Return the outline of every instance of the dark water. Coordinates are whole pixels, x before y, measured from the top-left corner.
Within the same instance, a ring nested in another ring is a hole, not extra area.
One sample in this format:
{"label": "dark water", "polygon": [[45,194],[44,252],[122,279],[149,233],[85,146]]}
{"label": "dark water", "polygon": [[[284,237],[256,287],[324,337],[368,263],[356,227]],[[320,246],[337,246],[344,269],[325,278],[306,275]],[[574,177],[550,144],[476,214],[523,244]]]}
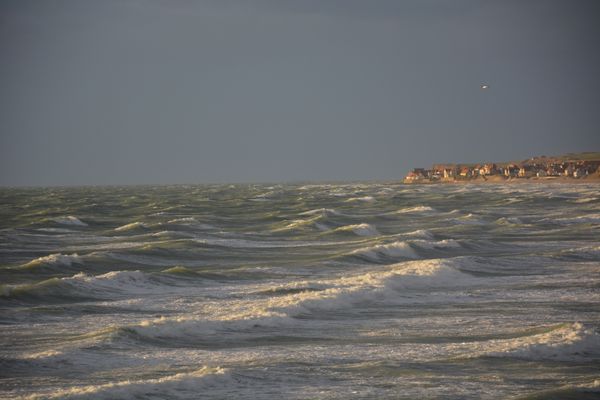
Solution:
{"label": "dark water", "polygon": [[237,185],[23,189],[0,189],[0,398],[218,398],[287,399],[406,398],[483,399],[514,398],[596,398],[600,397],[600,187],[596,185],[429,186],[415,187],[392,184],[355,184],[347,185]]}

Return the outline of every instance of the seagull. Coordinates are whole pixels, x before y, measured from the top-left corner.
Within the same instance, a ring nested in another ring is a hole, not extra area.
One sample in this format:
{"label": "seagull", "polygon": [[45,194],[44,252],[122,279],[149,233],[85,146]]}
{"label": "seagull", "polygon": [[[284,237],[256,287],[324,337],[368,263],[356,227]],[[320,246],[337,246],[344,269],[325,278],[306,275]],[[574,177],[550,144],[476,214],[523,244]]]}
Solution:
{"label": "seagull", "polygon": [[480,87],[480,89],[485,90],[489,88],[489,85],[485,84],[481,84]]}

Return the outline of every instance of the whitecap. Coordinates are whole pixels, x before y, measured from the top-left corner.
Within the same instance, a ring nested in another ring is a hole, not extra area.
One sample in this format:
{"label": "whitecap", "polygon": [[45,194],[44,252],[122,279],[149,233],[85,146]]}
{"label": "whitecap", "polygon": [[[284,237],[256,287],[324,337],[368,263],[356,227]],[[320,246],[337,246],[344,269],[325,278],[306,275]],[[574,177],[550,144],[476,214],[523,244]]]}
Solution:
{"label": "whitecap", "polygon": [[116,293],[133,294],[156,292],[160,282],[151,280],[148,275],[140,271],[113,271],[108,273],[94,276],[81,272],[70,277],[56,278],[52,278],[39,282],[31,284],[7,285],[2,285],[0,296],[5,297],[67,297],[84,297],[103,298],[112,296]]}
{"label": "whitecap", "polygon": [[434,237],[433,233],[427,230],[421,229],[419,230],[413,231],[401,234],[404,236],[413,237],[415,237],[425,239],[433,239]]}
{"label": "whitecap", "polygon": [[373,226],[369,224],[365,223],[357,224],[343,226],[338,228],[334,229],[334,232],[345,232],[350,231],[360,236],[376,236],[380,234],[377,229]]}
{"label": "whitecap", "polygon": [[591,213],[589,214],[583,215],[575,217],[571,217],[557,218],[550,220],[557,223],[562,224],[568,225],[573,224],[578,224],[591,223],[595,224],[600,223],[600,213]]}
{"label": "whitecap", "polygon": [[[479,282],[478,278],[474,278],[456,268],[453,262],[438,259],[405,262],[393,265],[381,271],[373,271],[351,276],[344,276],[327,280],[298,282],[277,286],[274,291],[272,286],[258,288],[253,292],[264,295],[272,292],[273,296],[261,301],[256,301],[249,305],[243,305],[239,308],[216,309],[212,319],[190,316],[169,318],[165,317],[144,321],[139,324],[125,327],[127,331],[134,331],[137,336],[163,340],[194,340],[199,337],[206,339],[208,335],[219,335],[226,331],[230,339],[237,330],[241,335],[252,329],[258,336],[263,328],[292,328],[305,322],[294,317],[318,311],[342,309],[373,301],[383,301],[395,304],[403,301],[411,293],[422,295],[424,291],[431,289],[450,288],[458,288]],[[400,291],[405,296],[398,296]]]}
{"label": "whitecap", "polygon": [[491,356],[517,358],[531,360],[542,360],[573,361],[595,359],[600,359],[600,335],[593,329],[579,322],[562,325],[545,333],[508,340],[500,340],[489,343],[490,351],[486,353]]}
{"label": "whitecap", "polygon": [[83,262],[81,257],[76,253],[69,255],[64,255],[60,253],[56,253],[41,257],[40,257],[30,261],[22,266],[22,268],[31,268],[43,265],[54,266],[65,266],[70,267],[73,263],[80,264]]}
{"label": "whitecap", "polygon": [[53,219],[54,222],[65,225],[82,226],[87,226],[88,224],[84,222],[83,222],[76,217],[74,216],[64,216],[66,217],[62,217]]}
{"label": "whitecap", "polygon": [[71,229],[61,228],[40,228],[36,230],[41,232],[60,233],[69,233],[78,232],[76,231]]}
{"label": "whitecap", "polygon": [[337,216],[342,215],[334,209],[326,208],[318,208],[320,209],[315,209],[299,213],[298,215],[303,216],[311,216],[315,215],[328,216]]}
{"label": "whitecap", "polygon": [[347,199],[346,202],[358,202],[356,201],[365,202],[374,202],[375,200],[375,198],[371,196],[364,196],[362,197],[355,197]]}
{"label": "whitecap", "polygon": [[500,217],[502,218],[498,218],[495,222],[498,224],[503,225],[512,225],[510,224],[518,225],[523,224],[523,222],[520,218],[516,217]]}
{"label": "whitecap", "polygon": [[585,198],[581,198],[574,200],[573,199],[573,203],[585,203],[592,202],[598,200],[598,198],[596,197],[589,197]]}
{"label": "whitecap", "polygon": [[114,229],[114,230],[119,232],[123,231],[127,231],[139,228],[148,228],[147,224],[137,221],[124,225],[120,226]]}
{"label": "whitecap", "polygon": [[436,210],[431,207],[427,206],[415,206],[413,207],[409,207],[400,209],[394,212],[395,214],[414,213],[422,213],[433,212]]}
{"label": "whitecap", "polygon": [[445,239],[438,241],[420,240],[416,240],[409,242],[412,244],[420,248],[425,249],[433,250],[437,249],[460,248],[463,246],[459,242],[453,239]]}
{"label": "whitecap", "polygon": [[178,218],[170,220],[166,223],[172,224],[185,223],[192,223],[197,222],[195,218],[193,217],[181,217],[183,218]]}
{"label": "whitecap", "polygon": [[402,241],[396,241],[396,242],[385,244],[379,244],[354,250],[349,254],[363,256],[375,261],[380,260],[382,256],[385,257],[399,257],[413,259],[418,257],[414,250],[410,247],[409,243]]}
{"label": "whitecap", "polygon": [[[151,379],[139,380],[127,380],[107,383],[98,385],[78,386],[59,390],[50,394],[46,394],[38,397],[49,398],[78,398],[103,399],[152,397],[161,398],[169,398],[178,397],[182,393],[201,393],[204,388],[216,385],[222,386],[231,384],[231,376],[229,370],[219,367],[209,367],[205,366],[195,371],[178,373],[178,374]],[[38,398],[35,394],[32,398]]]}

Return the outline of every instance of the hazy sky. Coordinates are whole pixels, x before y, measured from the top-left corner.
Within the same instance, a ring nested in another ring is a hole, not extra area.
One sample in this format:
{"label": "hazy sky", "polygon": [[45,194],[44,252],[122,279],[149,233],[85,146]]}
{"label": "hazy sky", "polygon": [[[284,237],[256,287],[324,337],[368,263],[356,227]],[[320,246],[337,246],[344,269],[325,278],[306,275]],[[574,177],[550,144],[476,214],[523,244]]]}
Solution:
{"label": "hazy sky", "polygon": [[[412,167],[441,162],[523,159],[528,156],[600,149],[600,0],[547,0],[261,0],[215,1],[141,0],[0,0],[0,185],[50,185],[330,180],[399,179]],[[480,90],[482,82],[490,85],[489,90]]]}

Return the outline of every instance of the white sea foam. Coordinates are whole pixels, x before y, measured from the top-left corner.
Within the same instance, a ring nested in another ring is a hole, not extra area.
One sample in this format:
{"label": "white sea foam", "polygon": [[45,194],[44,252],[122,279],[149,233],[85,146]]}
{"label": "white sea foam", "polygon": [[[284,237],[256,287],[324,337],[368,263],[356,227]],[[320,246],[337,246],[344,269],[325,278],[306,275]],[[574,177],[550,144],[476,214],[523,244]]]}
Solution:
{"label": "white sea foam", "polygon": [[595,245],[597,246],[591,245],[593,246],[587,246],[576,248],[566,249],[561,251],[561,254],[570,255],[585,259],[595,259],[600,258],[600,245]]}
{"label": "white sea foam", "polygon": [[63,352],[58,350],[50,349],[51,350],[47,350],[33,353],[29,353],[23,354],[20,358],[27,360],[31,360],[50,359],[58,357],[63,355]]}
{"label": "white sea foam", "polygon": [[500,217],[502,218],[498,218],[495,222],[498,224],[503,225],[518,224],[516,225],[523,224],[523,222],[520,218],[516,217]]}
{"label": "white sea foam", "polygon": [[126,293],[155,291],[158,283],[151,280],[148,275],[138,270],[133,271],[113,271],[100,275],[90,275],[83,273],[79,273],[71,277],[60,279],[63,281],[70,284],[76,288],[82,290],[89,290],[94,291],[100,294],[105,294],[116,291]]}
{"label": "white sea foam", "polygon": [[[129,327],[141,336],[165,339],[172,338],[182,339],[210,335],[217,335],[224,331],[230,334],[237,332],[242,334],[246,331],[268,328],[293,327],[304,322],[293,317],[313,312],[351,308],[358,304],[374,301],[403,301],[399,295],[400,291],[406,296],[412,291],[422,295],[427,289],[453,288],[472,284],[479,280],[457,270],[450,261],[435,259],[396,264],[385,269],[352,276],[345,276],[328,280],[299,282],[278,286],[274,292],[272,287],[258,291],[266,294],[270,291],[281,294],[260,302],[254,302],[249,308],[247,304],[239,308],[230,307],[226,310],[215,310],[215,319],[206,319],[194,317],[159,318],[145,321],[138,325]],[[287,290],[292,293],[286,295]]]}
{"label": "white sea foam", "polygon": [[365,202],[374,202],[375,200],[375,198],[371,196],[363,196],[361,197],[355,197],[347,199],[346,202],[358,202],[356,201]]}
{"label": "white sea foam", "polygon": [[40,257],[30,261],[22,266],[24,268],[30,268],[44,265],[51,266],[65,266],[69,267],[73,264],[81,264],[83,261],[81,257],[76,253],[69,255],[64,255],[60,253],[56,253],[41,257]]}
{"label": "white sea foam", "polygon": [[114,229],[114,230],[119,232],[133,230],[139,228],[146,228],[149,226],[148,225],[142,222],[138,221],[120,226]]}
{"label": "white sea foam", "polygon": [[420,238],[425,239],[433,239],[434,237],[433,233],[427,230],[421,229],[419,230],[413,231],[406,233],[401,234],[404,236]]}
{"label": "white sea foam", "polygon": [[188,238],[195,237],[195,235],[187,232],[186,232],[164,230],[162,231],[156,232],[151,234],[152,237],[167,238]]}
{"label": "white sea foam", "polygon": [[297,248],[315,246],[333,246],[343,244],[343,243],[332,241],[286,241],[282,240],[278,241],[273,240],[267,241],[263,241],[243,239],[233,239],[211,238],[205,239],[192,239],[193,242],[203,244],[234,248]]}
{"label": "white sea foam", "polygon": [[531,360],[543,360],[574,361],[594,359],[600,359],[600,335],[594,329],[585,326],[581,323],[564,324],[557,328],[545,333],[508,340],[498,340],[488,344],[490,349],[488,355],[499,357],[521,358]]}
{"label": "white sea foam", "polygon": [[457,218],[447,219],[446,221],[459,225],[483,225],[487,223],[478,217],[475,215],[471,213],[468,214]]}
{"label": "white sea foam", "polygon": [[424,213],[436,211],[431,207],[427,206],[415,206],[413,207],[408,207],[400,209],[394,212],[394,213],[398,214],[411,213]]}
{"label": "white sea foam", "polygon": [[583,224],[587,223],[596,224],[600,223],[600,213],[592,213],[588,214],[575,217],[571,217],[557,218],[549,220],[560,224],[570,225],[571,224]]}
{"label": "white sea foam", "polygon": [[316,215],[312,217],[305,219],[297,219],[289,221],[286,221],[284,226],[274,229],[273,232],[279,232],[300,229],[314,224],[323,217],[320,215]]}
{"label": "white sea foam", "polygon": [[156,292],[160,282],[151,280],[148,275],[140,271],[113,271],[108,273],[100,275],[89,275],[81,272],[70,277],[58,278],[53,278],[32,284],[2,285],[0,295],[4,297],[9,297],[25,295],[29,295],[46,297],[48,296],[52,297],[56,296],[63,297],[73,296],[78,297],[92,297],[103,298],[112,296],[117,293],[126,294]]}
{"label": "white sea foam", "polygon": [[315,215],[330,216],[335,216],[342,215],[334,209],[328,208],[318,208],[320,209],[315,209],[299,213],[298,215],[303,216],[311,216]]}
{"label": "white sea foam", "polygon": [[423,249],[428,249],[433,250],[437,249],[460,248],[463,246],[459,242],[453,239],[447,239],[438,241],[422,240],[416,240],[409,242],[413,245]]}
{"label": "white sea foam", "polygon": [[258,335],[261,329],[291,327],[304,323],[295,317],[305,314],[319,311],[351,308],[358,304],[374,301],[403,301],[399,295],[401,291],[405,296],[412,292],[422,295],[427,289],[454,288],[473,284],[479,280],[459,271],[452,261],[437,259],[412,261],[392,265],[382,270],[377,270],[361,274],[316,281],[304,281],[279,286],[273,291],[273,286],[254,292],[267,294],[271,291],[282,294],[248,304],[243,302],[237,307],[231,305],[225,309],[218,307],[211,311],[212,319],[208,319],[191,316],[169,318],[165,317],[144,321],[127,329],[135,331],[139,336],[168,340],[174,338],[182,340],[221,334],[226,331],[229,336],[236,332],[243,334],[251,329]]}
{"label": "white sea foam", "polygon": [[62,228],[40,228],[36,230],[41,232],[60,233],[71,233],[76,232],[78,231],[70,229]]}
{"label": "white sea foam", "polygon": [[380,235],[377,229],[373,226],[369,224],[365,223],[357,224],[343,226],[335,229],[334,231],[339,232],[351,231],[357,235],[362,236],[375,236]]}
{"label": "white sea foam", "polygon": [[107,383],[98,385],[78,386],[57,391],[51,394],[33,395],[28,399],[54,398],[101,399],[132,398],[145,398],[149,397],[164,398],[174,398],[183,395],[191,396],[200,393],[204,390],[217,386],[221,387],[231,383],[231,376],[229,370],[219,367],[204,367],[192,372],[185,372],[153,379],[139,380],[127,380]]}
{"label": "white sea foam", "polygon": [[572,201],[575,203],[586,203],[598,200],[598,198],[596,197],[587,197],[583,198],[580,198]]}
{"label": "white sea foam", "polygon": [[81,226],[85,226],[89,225],[85,223],[78,219],[77,217],[73,216],[63,216],[65,217],[56,218],[53,220],[57,223],[65,225]]}
{"label": "white sea foam", "polygon": [[386,244],[380,244],[362,248],[353,251],[349,254],[363,256],[376,261],[382,257],[400,257],[412,259],[418,258],[418,256],[408,243],[403,241],[398,241]]}
{"label": "white sea foam", "polygon": [[179,218],[173,219],[168,221],[169,224],[173,224],[190,223],[194,223],[198,221],[193,217],[181,217],[183,218]]}

